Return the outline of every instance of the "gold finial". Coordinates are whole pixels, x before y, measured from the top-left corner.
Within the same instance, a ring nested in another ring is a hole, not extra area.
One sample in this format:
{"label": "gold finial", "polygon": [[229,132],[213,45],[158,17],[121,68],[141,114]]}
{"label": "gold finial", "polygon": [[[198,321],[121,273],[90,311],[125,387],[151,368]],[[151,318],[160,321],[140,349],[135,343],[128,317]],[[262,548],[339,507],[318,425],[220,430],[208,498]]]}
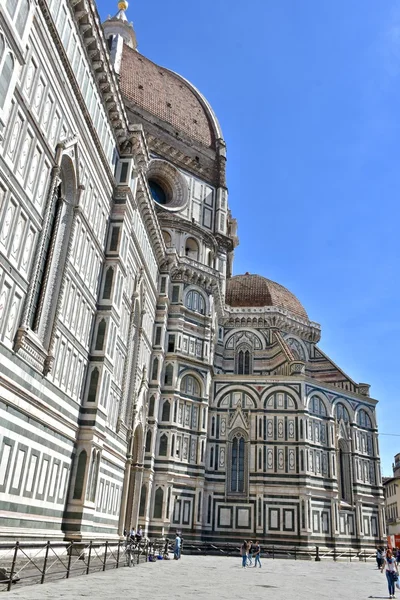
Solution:
{"label": "gold finial", "polygon": [[128,2],[126,0],[122,0],[118,2],[118,9],[121,10],[126,11],[128,8]]}

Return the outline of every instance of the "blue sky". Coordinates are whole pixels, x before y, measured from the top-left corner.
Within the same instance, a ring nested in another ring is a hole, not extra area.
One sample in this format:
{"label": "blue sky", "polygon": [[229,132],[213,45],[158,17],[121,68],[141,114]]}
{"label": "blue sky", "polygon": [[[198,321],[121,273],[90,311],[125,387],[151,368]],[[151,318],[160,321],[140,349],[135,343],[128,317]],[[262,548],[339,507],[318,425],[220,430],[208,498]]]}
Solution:
{"label": "blue sky", "polygon": [[[140,51],[154,61],[181,74],[195,84],[211,103],[220,121],[228,147],[228,180],[231,209],[239,224],[240,245],[236,253],[234,273],[257,272],[286,286],[302,301],[310,317],[322,325],[321,348],[355,380],[371,383],[371,395],[380,400],[378,412],[380,433],[400,433],[397,425],[399,406],[396,378],[399,367],[395,341],[400,333],[399,296],[400,285],[399,268],[400,249],[398,244],[400,181],[399,156],[400,134],[400,1],[296,0],[203,0],[197,3],[186,0],[155,0],[144,2],[133,0],[127,14],[134,23]],[[390,474],[394,454],[400,450],[400,437],[380,436],[380,447],[384,474]],[[116,3],[97,0],[102,19],[116,12]]]}

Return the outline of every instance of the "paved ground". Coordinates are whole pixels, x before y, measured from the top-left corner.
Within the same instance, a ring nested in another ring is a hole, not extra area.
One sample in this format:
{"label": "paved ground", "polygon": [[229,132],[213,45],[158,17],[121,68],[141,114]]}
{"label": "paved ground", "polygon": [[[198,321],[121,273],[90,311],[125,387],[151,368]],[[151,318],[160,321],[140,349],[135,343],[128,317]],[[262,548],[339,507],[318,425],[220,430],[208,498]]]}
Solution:
{"label": "paved ground", "polygon": [[144,600],[240,600],[252,598],[262,600],[285,600],[292,598],[296,600],[325,599],[353,600],[372,598],[388,598],[385,574],[381,574],[372,562],[366,563],[355,562],[349,563],[320,562],[264,559],[262,568],[241,569],[240,558],[183,556],[180,561],[161,561],[139,565],[133,568],[123,568],[57,582],[18,588],[18,584],[8,593],[4,592],[4,600],[16,598],[20,600],[75,600],[89,597],[95,600],[139,599]]}

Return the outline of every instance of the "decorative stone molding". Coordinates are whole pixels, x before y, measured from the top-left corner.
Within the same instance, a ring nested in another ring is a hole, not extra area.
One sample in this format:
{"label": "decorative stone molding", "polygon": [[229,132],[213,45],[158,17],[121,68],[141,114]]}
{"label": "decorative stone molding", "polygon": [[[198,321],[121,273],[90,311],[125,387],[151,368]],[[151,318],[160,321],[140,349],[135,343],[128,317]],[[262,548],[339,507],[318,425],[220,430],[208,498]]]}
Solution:
{"label": "decorative stone molding", "polygon": [[147,175],[148,181],[152,180],[158,183],[166,192],[167,200],[166,205],[156,205],[157,210],[171,212],[178,212],[184,209],[187,204],[189,196],[187,183],[182,174],[170,163],[164,160],[154,159],[149,164]]}
{"label": "decorative stone molding", "polygon": [[358,386],[358,393],[361,395],[368,397],[370,396],[370,385],[365,383],[359,383]]}
{"label": "decorative stone molding", "polygon": [[300,375],[301,376],[305,376],[305,363],[302,361],[292,361],[289,366],[290,375],[292,376],[296,376]]}

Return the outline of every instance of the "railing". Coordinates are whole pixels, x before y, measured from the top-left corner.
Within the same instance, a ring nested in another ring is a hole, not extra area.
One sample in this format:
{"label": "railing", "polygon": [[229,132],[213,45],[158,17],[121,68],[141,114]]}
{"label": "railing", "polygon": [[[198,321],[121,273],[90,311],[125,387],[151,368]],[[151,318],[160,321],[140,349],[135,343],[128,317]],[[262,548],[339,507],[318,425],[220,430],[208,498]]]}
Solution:
{"label": "railing", "polygon": [[140,542],[130,541],[91,541],[87,543],[74,542],[66,543],[49,541],[45,544],[17,542],[13,544],[0,544],[0,591],[9,591],[16,582],[24,585],[39,583],[43,584],[45,581],[68,578],[100,571],[122,567],[131,567],[142,562],[156,560],[156,555],[163,554],[165,540],[145,540]]}
{"label": "railing", "polygon": [[[265,558],[277,559],[312,560],[316,561],[325,560],[331,560],[336,561],[340,560],[359,561],[375,560],[375,551],[369,550],[362,550],[358,551],[350,549],[336,548],[325,550],[321,550],[317,545],[311,549],[300,547],[294,547],[286,548],[281,546],[269,545],[261,545],[261,556]],[[185,541],[184,554],[201,555],[239,556],[241,551],[240,544],[228,543],[200,542],[195,542]]]}

